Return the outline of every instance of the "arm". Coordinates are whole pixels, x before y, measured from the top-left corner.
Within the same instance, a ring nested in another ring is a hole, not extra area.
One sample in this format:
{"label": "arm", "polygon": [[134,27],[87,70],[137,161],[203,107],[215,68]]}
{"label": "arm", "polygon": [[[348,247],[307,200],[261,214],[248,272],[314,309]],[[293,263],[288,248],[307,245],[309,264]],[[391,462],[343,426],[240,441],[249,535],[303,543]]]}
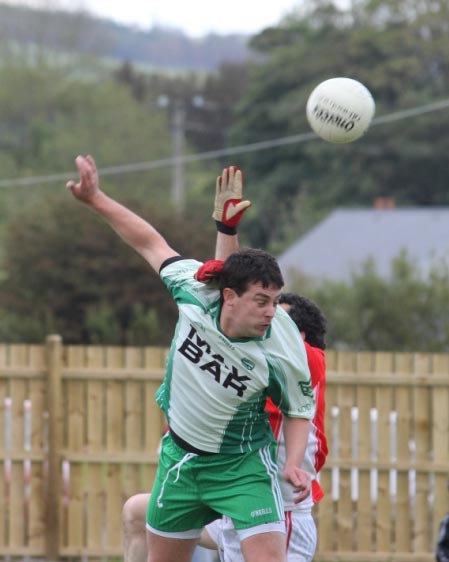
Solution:
{"label": "arm", "polygon": [[283,427],[285,444],[286,456],[284,471],[284,478],[291,483],[298,494],[294,500],[297,504],[309,495],[311,487],[311,478],[309,474],[300,468],[303,460],[307,445],[310,428],[310,423],[308,419],[288,417],[284,415],[284,422]]}
{"label": "arm", "polygon": [[72,193],[74,197],[102,216],[118,235],[137,252],[158,272],[162,263],[168,258],[178,255],[167,243],[163,237],[147,222],[131,211],[108,196],[100,190],[97,169],[92,156],[77,156],[76,163],[79,174],[79,182],[69,181],[66,186]]}
{"label": "arm", "polygon": [[311,375],[311,384],[314,392],[316,403],[316,410],[313,422],[315,434],[318,442],[318,446],[315,455],[314,463],[316,471],[319,472],[324,464],[328,453],[328,447],[325,429],[325,417],[326,405],[325,401],[326,391],[326,361],[324,349],[312,346],[306,341],[304,342],[307,356],[307,360]]}
{"label": "arm", "polygon": [[231,254],[235,252],[239,249],[238,234],[231,235],[225,234],[217,231],[216,245],[215,254],[215,259],[225,260]]}

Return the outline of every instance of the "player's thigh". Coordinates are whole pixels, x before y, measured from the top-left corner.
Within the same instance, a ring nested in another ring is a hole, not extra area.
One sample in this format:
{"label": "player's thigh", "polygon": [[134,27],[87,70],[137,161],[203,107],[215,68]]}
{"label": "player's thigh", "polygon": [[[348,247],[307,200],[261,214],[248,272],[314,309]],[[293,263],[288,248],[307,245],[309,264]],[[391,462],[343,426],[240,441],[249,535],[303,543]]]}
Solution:
{"label": "player's thigh", "polygon": [[278,532],[268,532],[250,536],[241,541],[241,548],[245,562],[286,562],[286,541],[285,534]]}
{"label": "player's thigh", "polygon": [[315,554],[317,543],[317,531],[315,523],[311,513],[291,512],[286,512],[287,550],[287,562],[311,562]]}
{"label": "player's thigh", "polygon": [[157,535],[147,530],[147,535],[148,557],[147,562],[158,562],[162,560],[165,562],[190,562],[192,558],[197,541],[196,539],[183,539],[169,538]]}
{"label": "player's thigh", "polygon": [[163,536],[185,539],[199,539],[203,527],[219,515],[201,501],[194,488],[184,485],[190,480],[184,476],[179,482],[168,482],[162,487],[156,481],[148,505],[146,528],[156,534]]}
{"label": "player's thigh", "polygon": [[150,494],[146,493],[142,493],[140,494],[136,494],[128,498],[125,502],[122,511],[122,519],[124,527],[136,532],[140,531],[145,532],[146,513]]}
{"label": "player's thigh", "polygon": [[203,471],[199,477],[202,498],[213,510],[231,518],[237,531],[265,524],[270,524],[284,520],[283,504],[277,476],[277,470],[270,447],[265,447],[260,450],[240,455],[221,455],[208,464],[208,470]]}
{"label": "player's thigh", "polygon": [[158,535],[186,539],[199,538],[203,527],[218,516],[202,499],[197,483],[197,474],[203,465],[197,466],[199,456],[187,453],[181,449],[170,439],[165,438],[163,442],[157,471],[148,505],[147,516],[147,529]]}

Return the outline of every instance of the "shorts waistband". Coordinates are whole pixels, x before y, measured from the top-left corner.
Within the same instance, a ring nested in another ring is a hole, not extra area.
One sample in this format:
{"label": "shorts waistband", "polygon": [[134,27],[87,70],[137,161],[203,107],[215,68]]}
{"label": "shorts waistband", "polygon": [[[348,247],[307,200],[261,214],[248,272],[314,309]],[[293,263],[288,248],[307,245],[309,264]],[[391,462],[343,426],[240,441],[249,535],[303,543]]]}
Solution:
{"label": "shorts waistband", "polygon": [[184,440],[173,431],[171,427],[169,427],[169,433],[174,442],[181,448],[187,452],[195,454],[201,456],[207,456],[214,455],[217,453],[206,451],[201,450],[191,445]]}

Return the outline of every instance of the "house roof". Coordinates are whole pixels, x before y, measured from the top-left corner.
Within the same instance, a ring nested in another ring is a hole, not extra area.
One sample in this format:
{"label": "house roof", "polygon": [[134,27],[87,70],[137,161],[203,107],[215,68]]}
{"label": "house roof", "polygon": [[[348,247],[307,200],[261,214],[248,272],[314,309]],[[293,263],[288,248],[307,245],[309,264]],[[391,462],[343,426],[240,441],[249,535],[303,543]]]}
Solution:
{"label": "house roof", "polygon": [[426,276],[432,267],[443,260],[449,265],[449,207],[437,207],[433,208],[345,209],[336,210],[281,254],[278,259],[287,284],[292,277],[295,271],[316,280],[349,281],[352,273],[359,271],[363,263],[370,258],[375,262],[377,271],[380,276],[387,279],[391,272],[391,263],[402,251],[406,251],[408,256],[418,267],[422,275]]}

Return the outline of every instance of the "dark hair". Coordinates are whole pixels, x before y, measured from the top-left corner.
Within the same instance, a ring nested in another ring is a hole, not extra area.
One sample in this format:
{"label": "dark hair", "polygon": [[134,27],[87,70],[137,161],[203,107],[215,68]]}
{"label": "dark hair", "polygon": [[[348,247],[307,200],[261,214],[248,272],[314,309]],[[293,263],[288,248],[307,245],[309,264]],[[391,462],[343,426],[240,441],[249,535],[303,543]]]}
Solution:
{"label": "dark hair", "polygon": [[321,310],[312,300],[294,293],[288,292],[280,294],[279,304],[287,304],[291,306],[289,314],[297,326],[300,331],[305,333],[305,341],[312,346],[320,348],[324,350],[325,346],[324,336],[327,330],[327,322],[325,317]]}
{"label": "dark hair", "polygon": [[260,282],[264,288],[274,286],[280,289],[283,287],[284,283],[283,277],[278,264],[276,260],[273,256],[262,250],[250,248],[244,248],[231,254],[226,260],[219,277],[219,286],[221,294],[224,288],[231,288],[240,296],[247,290],[249,285],[255,283]]}

